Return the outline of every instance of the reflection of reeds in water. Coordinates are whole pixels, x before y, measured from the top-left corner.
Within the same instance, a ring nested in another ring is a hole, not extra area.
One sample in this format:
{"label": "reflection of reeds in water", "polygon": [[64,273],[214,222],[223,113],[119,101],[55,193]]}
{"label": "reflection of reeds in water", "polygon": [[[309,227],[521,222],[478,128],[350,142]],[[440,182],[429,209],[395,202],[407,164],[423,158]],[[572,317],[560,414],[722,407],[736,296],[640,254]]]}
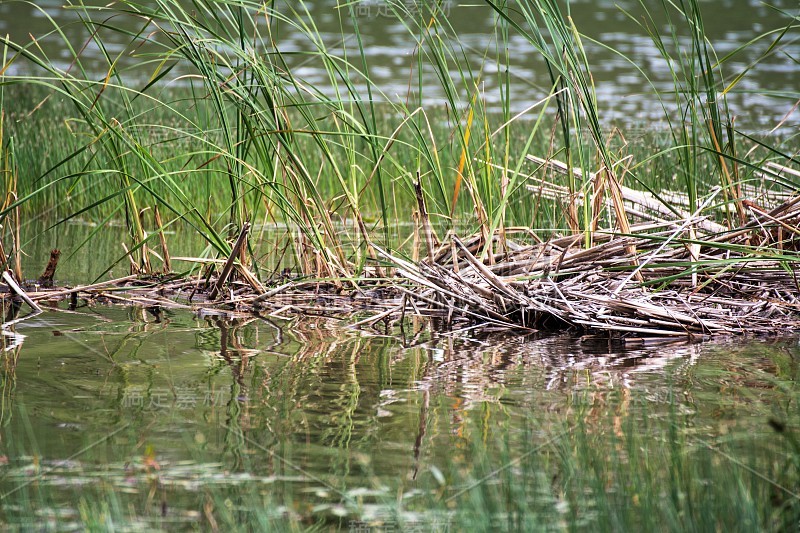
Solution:
{"label": "reflection of reeds in water", "polygon": [[[220,404],[146,413],[107,408],[102,398],[100,415],[135,424],[107,446],[66,462],[37,451],[18,425],[0,428],[0,456],[8,454],[0,496],[37,475],[37,483],[8,496],[0,510],[0,521],[24,520],[38,525],[53,508],[84,525],[110,516],[118,526],[134,520],[151,528],[163,523],[229,526],[270,523],[281,529],[300,522],[344,526],[353,519],[431,528],[444,517],[454,529],[512,523],[533,525],[544,520],[575,526],[609,520],[633,528],[647,522],[629,506],[660,516],[681,511],[690,525],[712,506],[719,511],[755,512],[759,524],[795,515],[792,496],[734,463],[731,457],[787,488],[796,481],[796,471],[783,465],[793,449],[758,420],[772,417],[793,435],[796,414],[788,375],[778,378],[779,367],[754,360],[765,351],[765,344],[737,356],[729,354],[731,344],[678,344],[632,348],[568,336],[434,334],[402,349],[393,332],[350,332],[326,318],[269,323],[256,319],[195,318],[181,312],[165,312],[159,324],[143,310],[130,315],[136,324],[102,323],[83,332],[110,333],[95,345],[107,347],[115,363],[109,365],[111,374],[98,380],[158,389],[169,364],[177,388],[211,386],[227,391]],[[701,510],[687,506],[684,496],[664,497],[665,486],[699,498],[710,493],[715,499]],[[89,423],[83,427],[88,441],[107,436],[107,428]],[[12,422],[25,425],[16,411]],[[179,344],[185,336],[193,350]],[[715,350],[725,357],[714,363]]]}
{"label": "reflection of reeds in water", "polygon": [[678,376],[694,363],[700,348],[685,342],[674,342],[646,348],[631,348],[619,343],[582,342],[570,335],[531,336],[527,338],[499,336],[490,337],[486,342],[461,338],[430,341],[415,348],[426,354],[427,363],[415,388],[461,399],[461,408],[468,409],[488,402],[495,403],[508,400],[505,396],[509,391],[551,392],[560,394],[592,390],[610,393],[615,389],[638,388],[637,375],[648,381],[648,374],[670,372]]}

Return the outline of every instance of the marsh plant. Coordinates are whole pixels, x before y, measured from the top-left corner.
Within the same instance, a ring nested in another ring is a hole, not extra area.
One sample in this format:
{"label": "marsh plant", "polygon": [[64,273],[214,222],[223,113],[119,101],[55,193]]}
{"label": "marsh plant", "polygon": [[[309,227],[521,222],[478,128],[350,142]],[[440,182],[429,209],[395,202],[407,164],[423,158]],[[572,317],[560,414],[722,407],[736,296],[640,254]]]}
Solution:
{"label": "marsh plant", "polygon": [[[434,231],[483,234],[487,253],[497,246],[489,237],[509,227],[526,226],[545,239],[554,234],[582,234],[582,244],[589,247],[599,226],[627,233],[631,230],[619,191],[622,183],[658,193],[664,189],[685,194],[687,211],[739,223],[745,215],[743,186],[795,188],[796,175],[774,169],[795,164],[791,137],[761,139],[737,130],[725,96],[740,89],[758,61],[744,71],[726,72],[726,66],[741,49],[720,57],[705,34],[699,1],[641,3],[625,15],[650,35],[673,79],[673,91],[657,90],[642,65],[631,64],[631,69],[653,87],[652,98],[662,104],[667,128],[634,145],[604,120],[604,104],[598,97],[592,74],[591,48],[600,46],[574,25],[569,2],[553,1],[486,2],[495,19],[481,58],[462,42],[447,16],[450,4],[389,2],[381,13],[401,23],[414,46],[409,61],[409,93],[403,97],[387,94],[370,78],[370,65],[359,28],[359,3],[336,5],[342,40],[332,46],[315,25],[315,4],[303,2],[117,1],[104,6],[70,1],[82,41],[53,21],[51,33],[38,39],[60,40],[69,60],[49,57],[37,42],[2,41],[6,67],[0,71],[5,115],[16,119],[4,128],[4,162],[19,173],[18,196],[0,211],[3,222],[19,209],[31,215],[50,208],[53,230],[68,220],[89,218],[101,228],[114,221],[125,221],[129,248],[117,260],[132,256],[140,265],[159,260],[153,245],[163,232],[183,228],[202,240],[208,254],[228,256],[234,236],[246,221],[285,233],[289,247],[259,250],[251,243],[247,258],[256,273],[262,263],[282,263],[314,277],[348,278],[360,274],[366,262],[378,259],[370,243],[411,253],[409,245],[420,219],[417,184]],[[514,115],[508,40],[522,37],[542,56],[551,89]],[[528,189],[531,176],[545,176],[546,168],[525,158],[530,154],[567,163],[566,177],[548,177],[567,187],[568,196],[554,201]],[[740,48],[764,46],[763,60],[796,32],[796,18],[787,12],[784,26],[767,30]],[[304,49],[281,49],[282,34],[301,35]],[[427,92],[436,90],[445,106],[425,106]],[[302,75],[309,64],[326,77],[311,82]],[[716,188],[721,188],[720,201],[702,202]],[[489,89],[500,103],[489,109],[485,96]],[[109,47],[107,41],[123,36],[125,45]],[[87,48],[97,52],[90,66],[84,58]],[[672,198],[663,198],[663,204],[674,211]],[[35,142],[44,130],[48,143]],[[164,218],[152,219],[157,206]],[[764,168],[769,160],[782,167]]]}

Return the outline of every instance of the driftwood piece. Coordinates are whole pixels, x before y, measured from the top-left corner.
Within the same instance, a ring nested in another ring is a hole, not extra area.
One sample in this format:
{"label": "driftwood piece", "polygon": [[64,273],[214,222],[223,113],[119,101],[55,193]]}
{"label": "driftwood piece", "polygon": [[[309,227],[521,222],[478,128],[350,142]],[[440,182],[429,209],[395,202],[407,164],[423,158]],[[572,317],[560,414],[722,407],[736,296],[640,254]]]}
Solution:
{"label": "driftwood piece", "polygon": [[44,287],[53,287],[53,279],[57,268],[61,253],[57,248],[50,251],[50,257],[45,269],[41,276],[39,277],[38,282]]}
{"label": "driftwood piece", "polygon": [[42,311],[35,301],[31,299],[14,279],[10,271],[6,270],[2,273],[2,278],[8,286],[10,290],[16,294],[29,306],[37,313]]}

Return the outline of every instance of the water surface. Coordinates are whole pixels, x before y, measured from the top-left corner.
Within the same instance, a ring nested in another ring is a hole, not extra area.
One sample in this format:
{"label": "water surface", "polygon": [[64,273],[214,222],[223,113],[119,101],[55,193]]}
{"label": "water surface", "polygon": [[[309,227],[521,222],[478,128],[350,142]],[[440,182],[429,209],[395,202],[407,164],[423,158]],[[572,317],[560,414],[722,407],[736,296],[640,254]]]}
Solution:
{"label": "water surface", "polygon": [[[766,32],[782,30],[799,14],[796,2],[785,0],[775,2],[710,0],[701,3],[706,34],[719,59],[734,53],[725,63],[724,74],[726,84],[749,68],[748,74],[730,95],[732,113],[740,127],[769,130],[785,117],[787,128],[797,128],[800,118],[793,108],[797,99],[797,81],[800,44],[796,30],[790,30],[776,48],[770,49],[771,37],[738,51],[740,47]],[[570,15],[586,38],[585,42],[600,104],[601,118],[608,124],[623,124],[631,134],[633,128],[651,128],[653,121],[664,122],[662,103],[652,95],[654,85],[670,104],[673,88],[669,62],[664,60],[641,24],[643,11],[637,1],[572,0]],[[523,111],[548,93],[551,83],[539,54],[523,36],[510,32],[507,62],[505,48],[498,48],[493,35],[499,19],[484,3],[449,0],[442,5],[457,37],[479,80],[482,97],[490,108],[500,111],[502,74],[508,70],[511,84],[510,102],[513,112]],[[370,76],[382,93],[377,99],[407,102],[416,90],[415,40],[406,27],[392,15],[385,2],[368,0],[354,4],[355,18],[364,47]],[[36,37],[48,57],[66,71],[73,61],[72,51],[52,31],[54,23],[65,26],[63,31],[76,51],[80,49],[85,68],[102,79],[108,69],[100,49],[91,40],[77,10],[64,8],[61,0],[48,0],[34,3],[0,2],[0,31],[9,32],[12,39],[22,43],[30,42],[30,34]],[[303,3],[276,4],[278,11],[300,21],[306,8],[329,52],[358,59],[357,35],[344,6],[330,0],[314,0]],[[286,25],[272,35],[278,49],[286,55],[295,76],[325,91],[330,89],[325,67],[305,54],[313,49],[306,36]],[[123,53],[118,62],[120,69],[143,62],[142,50],[125,52],[126,38],[123,34],[100,31],[109,53]],[[434,70],[424,66],[422,102],[427,105],[444,105],[445,100]],[[687,28],[670,26],[657,3],[650,3],[659,35],[668,42],[673,29],[685,37]],[[140,31],[141,22],[136,18],[114,17],[111,23],[131,31]],[[7,74],[22,74],[30,67],[18,60]],[[146,80],[151,75],[150,68],[133,75]],[[417,3],[405,2],[412,14],[418,12]],[[450,73],[458,80],[459,69],[453,64]],[[466,102],[472,95],[465,91],[460,97]]]}
{"label": "water surface", "polygon": [[[290,512],[308,523],[346,524],[374,520],[390,525],[398,500],[409,510],[422,505],[436,490],[438,477],[454,465],[469,474],[472,450],[479,444],[493,449],[532,432],[544,447],[563,430],[563,421],[578,418],[598,433],[617,431],[608,419],[667,428],[678,412],[682,432],[705,441],[722,438],[729,442],[775,439],[767,419],[791,416],[799,349],[795,339],[766,342],[715,342],[698,345],[669,345],[637,349],[585,343],[573,336],[501,335],[488,338],[441,334],[350,330],[334,320],[307,317],[294,320],[202,318],[183,312],[100,307],[79,309],[76,313],[48,312],[18,325],[15,333],[26,336],[20,349],[4,353],[0,415],[0,491],[5,524],[81,525],[88,492],[109,490],[130,512],[133,528],[208,527],[202,510],[210,491],[229,489],[235,494],[255,492],[268,499],[267,512],[280,516]],[[660,436],[652,428],[641,436],[644,445],[660,450]],[[431,524],[419,508],[404,519]],[[755,453],[747,444],[737,457]],[[723,468],[738,468],[734,462],[723,461]]]}

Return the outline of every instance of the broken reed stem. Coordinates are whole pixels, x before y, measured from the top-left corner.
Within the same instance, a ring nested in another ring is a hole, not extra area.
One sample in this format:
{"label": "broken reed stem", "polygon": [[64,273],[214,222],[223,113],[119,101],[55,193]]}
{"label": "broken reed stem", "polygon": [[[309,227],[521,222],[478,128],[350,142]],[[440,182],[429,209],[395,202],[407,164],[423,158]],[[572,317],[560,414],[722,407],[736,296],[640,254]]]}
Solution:
{"label": "broken reed stem", "polygon": [[423,190],[421,184],[420,172],[417,172],[417,179],[414,185],[420,218],[423,230],[425,245],[426,243],[427,257],[430,264],[434,264],[434,250],[435,246],[434,241],[433,231],[431,227],[430,222],[425,203]]}
{"label": "broken reed stem", "polygon": [[38,281],[45,287],[52,287],[53,281],[60,257],[61,253],[57,248],[50,251],[50,257],[45,269]]}
{"label": "broken reed stem", "polygon": [[11,271],[5,270],[2,275],[2,278],[8,286],[10,290],[19,296],[33,311],[38,313],[42,311],[40,307],[33,301],[17,283],[13,278]]}
{"label": "broken reed stem", "polygon": [[141,269],[131,253],[124,242],[120,243],[122,247],[125,252],[127,258],[129,259],[130,271],[131,274],[137,275],[141,273]]}
{"label": "broken reed stem", "polygon": [[148,235],[144,229],[145,225],[144,218],[146,211],[150,209],[146,207],[141,209],[138,214],[140,227],[142,228],[141,259],[142,257],[142,271],[147,274],[152,274],[153,272],[150,261],[149,254],[150,256],[149,248],[147,245],[147,239]]}
{"label": "broken reed stem", "polygon": [[159,238],[162,252],[163,268],[163,273],[167,274],[167,273],[171,272],[171,260],[163,224],[157,203],[154,207],[154,220],[156,228],[159,233]]}
{"label": "broken reed stem", "polygon": [[715,130],[713,122],[709,119],[708,127],[714,147],[717,153],[722,171],[723,180],[726,191],[730,193],[732,202],[733,200],[739,220],[739,224],[743,225],[747,223],[747,217],[742,200],[743,200],[741,190],[738,182],[734,182],[730,173]]}
{"label": "broken reed stem", "polygon": [[226,262],[216,282],[209,293],[209,299],[213,300],[217,298],[228,278],[233,270],[235,262],[239,256],[245,245],[248,233],[251,226],[250,222],[245,222],[233,247],[231,253]]}
{"label": "broken reed stem", "polygon": [[[616,177],[609,168],[604,167],[603,172],[606,178],[607,186],[616,217],[621,233],[627,235],[631,234],[631,229],[626,210],[624,205],[624,201],[620,185]],[[626,246],[626,251],[631,257],[631,265],[638,268],[638,262],[636,258],[637,251],[635,245]],[[637,271],[635,279],[640,282],[644,281],[641,273]]]}
{"label": "broken reed stem", "polygon": [[[14,272],[18,279],[23,279],[23,274],[21,266],[21,238],[20,229],[21,225],[20,220],[20,208],[18,205],[14,210],[14,264]],[[16,199],[16,193],[14,195]]]}

